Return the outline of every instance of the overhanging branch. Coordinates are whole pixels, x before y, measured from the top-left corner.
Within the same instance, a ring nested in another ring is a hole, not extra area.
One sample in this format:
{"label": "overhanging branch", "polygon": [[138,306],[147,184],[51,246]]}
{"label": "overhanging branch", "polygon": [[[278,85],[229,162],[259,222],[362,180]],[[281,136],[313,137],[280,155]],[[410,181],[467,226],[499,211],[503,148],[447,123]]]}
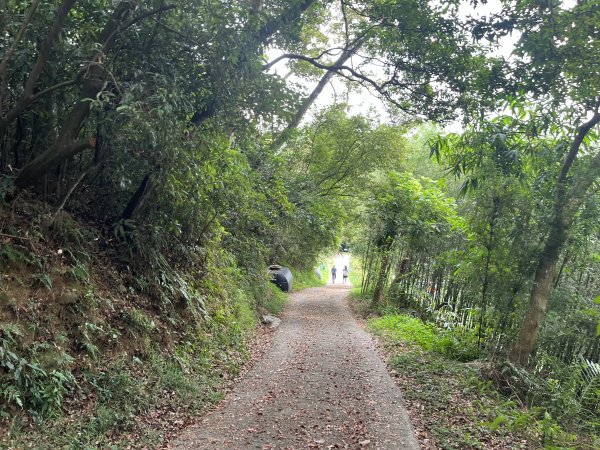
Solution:
{"label": "overhanging branch", "polygon": [[[409,89],[410,84],[399,84],[396,80],[391,79],[381,84],[353,68],[344,64],[332,64],[330,65],[321,63],[317,59],[303,55],[290,53],[287,53],[280,56],[274,61],[278,61],[282,59],[290,59],[301,60],[309,63],[315,67],[328,71],[334,72],[346,79],[353,82],[357,82],[365,87],[369,86],[372,88],[387,101],[399,108],[401,110],[408,113],[417,114],[417,112],[411,109],[394,99],[391,95],[385,88],[390,85],[399,86]],[[411,89],[411,93],[423,96],[427,96],[423,93],[418,93]]]}

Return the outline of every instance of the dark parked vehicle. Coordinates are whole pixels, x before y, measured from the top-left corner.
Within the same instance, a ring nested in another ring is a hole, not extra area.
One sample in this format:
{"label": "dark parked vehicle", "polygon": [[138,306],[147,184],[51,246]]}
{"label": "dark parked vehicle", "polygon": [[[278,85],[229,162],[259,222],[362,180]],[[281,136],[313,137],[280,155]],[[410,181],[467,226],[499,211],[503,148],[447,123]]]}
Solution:
{"label": "dark parked vehicle", "polygon": [[289,292],[292,287],[293,275],[288,267],[284,267],[277,265],[271,265],[268,269],[271,278],[271,282],[275,284],[284,292]]}

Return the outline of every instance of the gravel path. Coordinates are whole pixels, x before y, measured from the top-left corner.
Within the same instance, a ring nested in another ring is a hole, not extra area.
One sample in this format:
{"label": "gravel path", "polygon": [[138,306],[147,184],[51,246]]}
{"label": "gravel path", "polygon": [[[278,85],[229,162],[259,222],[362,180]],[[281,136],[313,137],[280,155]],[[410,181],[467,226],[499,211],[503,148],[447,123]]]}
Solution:
{"label": "gravel path", "polygon": [[190,427],[171,445],[176,450],[209,449],[331,449],[339,448],[400,449],[415,450],[419,448],[402,401],[401,393],[389,376],[385,366],[375,351],[372,339],[357,323],[351,315],[347,302],[348,287],[340,284],[310,289],[292,295],[281,324],[274,337],[272,348],[250,371],[215,411],[211,412],[200,424]]}

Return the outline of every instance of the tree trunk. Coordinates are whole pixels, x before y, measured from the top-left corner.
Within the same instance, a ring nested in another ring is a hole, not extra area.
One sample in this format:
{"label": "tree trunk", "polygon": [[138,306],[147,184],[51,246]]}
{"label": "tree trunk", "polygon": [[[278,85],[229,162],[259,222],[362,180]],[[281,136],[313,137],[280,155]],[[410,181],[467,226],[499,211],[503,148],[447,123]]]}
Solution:
{"label": "tree trunk", "polygon": [[494,243],[496,221],[499,213],[500,205],[500,198],[494,195],[493,202],[492,212],[490,220],[490,226],[488,242],[485,246],[487,253],[483,280],[480,315],[478,329],[478,346],[481,346],[483,335],[483,330],[485,322],[485,318],[487,307],[487,293],[489,285],[489,276],[492,252]]}
{"label": "tree trunk", "polygon": [[129,220],[134,218],[140,210],[143,203],[147,196],[147,194],[150,190],[151,182],[151,174],[147,174],[143,179],[138,187],[136,191],[130,199],[125,209],[122,214],[121,218],[125,220]]}
{"label": "tree trunk", "polygon": [[568,234],[576,214],[584,200],[589,188],[600,175],[600,152],[598,152],[587,166],[582,168],[571,184],[571,188],[567,189],[568,177],[571,168],[587,135],[593,127],[600,123],[600,112],[596,111],[592,118],[587,122],[578,127],[577,132],[563,163],[556,185],[556,189],[550,233],[539,259],[535,273],[533,286],[530,296],[529,308],[512,349],[509,357],[512,362],[521,365],[526,365],[529,361],[534,350],[552,289],[552,284],[561,251],[568,238]]}
{"label": "tree trunk", "polygon": [[542,323],[544,318],[552,288],[552,283],[554,276],[561,249],[566,241],[567,236],[565,227],[559,223],[553,223],[549,238],[541,255],[535,274],[533,286],[530,296],[530,305],[517,338],[513,346],[510,356],[511,361],[523,366],[527,364],[534,350]]}
{"label": "tree trunk", "polygon": [[367,261],[370,255],[371,242],[369,239],[366,250],[363,256],[361,266],[363,270],[362,269],[361,284],[361,293],[365,292],[366,285],[366,281],[367,267]]}
{"label": "tree trunk", "polygon": [[30,163],[26,165],[15,181],[15,184],[19,189],[36,184],[49,170],[74,155],[86,149],[95,147],[95,138],[90,138],[64,145],[57,144],[41,154]]}
{"label": "tree trunk", "polygon": [[111,17],[102,32],[99,41],[102,45],[102,50],[93,50],[87,72],[82,84],[80,99],[64,122],[55,144],[42,153],[25,166],[15,181],[15,185],[19,189],[36,184],[49,170],[76,154],[84,150],[95,146],[95,139],[93,138],[76,141],[78,135],[88,115],[91,104],[88,99],[95,98],[104,87],[105,71],[101,63],[106,53],[112,48],[122,24],[129,17],[132,5],[126,2],[120,4]]}
{"label": "tree trunk", "polygon": [[393,239],[388,237],[384,243],[381,248],[382,257],[381,258],[381,264],[377,281],[374,290],[372,302],[372,306],[376,307],[382,305],[383,296],[387,280],[390,263],[391,250]]}

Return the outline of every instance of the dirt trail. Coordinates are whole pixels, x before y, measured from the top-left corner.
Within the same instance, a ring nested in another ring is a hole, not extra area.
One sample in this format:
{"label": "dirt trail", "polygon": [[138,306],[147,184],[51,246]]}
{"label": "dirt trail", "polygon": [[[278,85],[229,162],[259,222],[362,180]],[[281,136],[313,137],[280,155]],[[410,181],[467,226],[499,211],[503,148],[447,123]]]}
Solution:
{"label": "dirt trail", "polygon": [[388,374],[385,366],[375,351],[373,342],[368,334],[361,329],[350,313],[347,301],[348,287],[343,285],[330,285],[326,287],[310,289],[292,295],[281,325],[277,331],[270,351],[258,362],[215,411],[211,412],[200,424],[188,428],[171,446],[178,450],[205,449],[294,449],[367,448],[372,449],[415,450],[419,449],[398,389]]}

